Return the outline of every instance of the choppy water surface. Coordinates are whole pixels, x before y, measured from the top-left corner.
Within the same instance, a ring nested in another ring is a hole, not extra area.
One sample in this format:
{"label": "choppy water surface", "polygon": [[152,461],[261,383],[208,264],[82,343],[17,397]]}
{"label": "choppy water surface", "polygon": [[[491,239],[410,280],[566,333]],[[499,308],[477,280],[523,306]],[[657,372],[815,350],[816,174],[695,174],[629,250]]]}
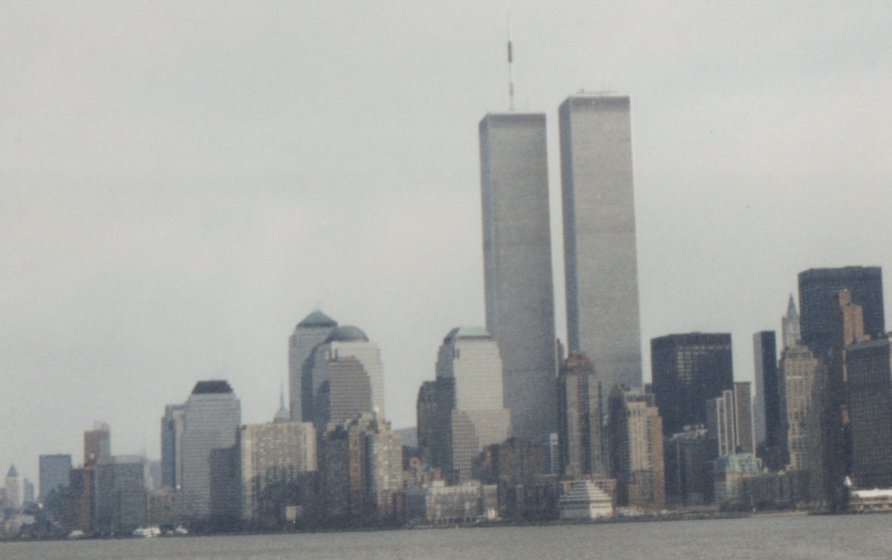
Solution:
{"label": "choppy water surface", "polygon": [[796,516],[700,521],[471,529],[451,529],[258,536],[165,538],[138,540],[24,543],[0,543],[0,560],[214,560],[233,559],[256,560],[395,560],[399,559],[458,560],[481,558],[488,560],[569,559],[629,560],[633,559],[698,560],[726,559],[743,560],[810,559],[892,559],[892,514],[853,516]]}

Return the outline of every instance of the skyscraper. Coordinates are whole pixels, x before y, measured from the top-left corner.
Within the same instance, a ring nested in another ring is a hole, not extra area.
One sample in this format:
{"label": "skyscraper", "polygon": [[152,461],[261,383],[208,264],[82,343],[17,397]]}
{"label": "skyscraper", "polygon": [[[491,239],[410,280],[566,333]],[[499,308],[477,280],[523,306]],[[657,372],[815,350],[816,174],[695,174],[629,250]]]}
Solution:
{"label": "skyscraper", "polygon": [[594,366],[584,353],[571,353],[560,368],[558,380],[559,405],[559,437],[561,464],[564,475],[575,478],[590,474],[606,476],[607,472],[601,403],[602,401],[601,386],[597,378]]}
{"label": "skyscraper", "polygon": [[452,329],[444,339],[439,351],[437,360],[436,409],[438,416],[434,428],[435,432],[445,432],[434,436],[435,445],[434,456],[443,462],[436,465],[444,470],[446,475],[457,483],[471,479],[472,460],[488,445],[502,442],[510,435],[510,412],[504,408],[502,390],[502,362],[499,355],[499,347],[486,330],[481,328],[462,327]]}
{"label": "skyscraper", "polygon": [[754,452],[749,382],[735,382],[733,390],[724,390],[720,396],[707,400],[707,421],[708,433],[714,456],[721,456]]}
{"label": "skyscraper", "polygon": [[400,436],[391,431],[389,423],[371,413],[364,413],[351,420],[338,423],[331,423],[320,439],[319,463],[325,514],[334,517],[344,517],[374,514],[385,517],[393,514],[393,495],[402,488],[402,449]]}
{"label": "skyscraper", "polygon": [[5,491],[6,507],[19,511],[22,508],[24,499],[21,480],[15,466],[11,465],[6,475],[4,487]]}
{"label": "skyscraper", "polygon": [[511,411],[512,434],[538,442],[557,429],[555,385],[556,369],[553,289],[549,214],[545,116],[541,114],[487,114],[479,124],[482,196],[483,238],[486,314],[486,328],[498,343],[504,368],[504,404]]}
{"label": "skyscraper", "polygon": [[785,409],[784,425],[788,458],[787,463],[791,470],[813,470],[818,466],[813,463],[809,448],[814,442],[819,440],[820,430],[819,420],[821,411],[817,407],[817,390],[821,387],[824,371],[821,363],[805,345],[797,344],[784,350],[780,363],[784,381]]}
{"label": "skyscraper", "polygon": [[629,390],[616,385],[610,393],[608,402],[609,420],[610,475],[617,480],[617,500],[619,504],[659,510],[665,505],[664,455],[661,417],[655,403],[654,395],[642,392],[640,388]]}
{"label": "skyscraper", "polygon": [[181,487],[182,481],[183,458],[182,454],[183,434],[185,427],[185,405],[179,404],[175,405],[166,405],[165,413],[161,420],[161,485],[176,489]]}
{"label": "skyscraper", "polygon": [[93,429],[84,432],[84,466],[88,468],[97,464],[101,461],[111,457],[110,432],[110,426],[106,423],[96,421],[94,425]]}
{"label": "skyscraper", "polygon": [[786,438],[784,429],[783,382],[778,367],[774,331],[761,331],[753,335],[756,392],[754,410],[755,439],[761,455],[771,470],[778,470],[785,464],[784,451]]}
{"label": "skyscraper", "polygon": [[54,490],[60,490],[68,487],[69,483],[70,472],[72,468],[72,457],[68,454],[53,454],[39,456],[39,501],[44,502],[48,494]]}
{"label": "skyscraper", "polygon": [[317,346],[325,342],[338,323],[320,311],[314,311],[304,318],[295,328],[294,332],[289,338],[289,404],[291,421],[313,421],[312,406],[312,359],[313,353]]}
{"label": "skyscraper", "polygon": [[561,173],[562,177],[568,342],[570,352],[583,352],[591,358],[604,387],[610,388],[617,384],[632,387],[642,386],[642,378],[640,330],[630,113],[630,98],[621,95],[580,93],[569,97],[560,107]]}
{"label": "skyscraper", "polygon": [[424,381],[419,390],[416,405],[416,421],[417,444],[422,461],[426,464],[432,464],[432,455],[434,443],[436,439],[437,423],[440,417],[437,408],[436,392],[437,381]]}
{"label": "skyscraper", "polygon": [[237,518],[240,510],[240,473],[238,467],[239,460],[237,442],[238,430],[241,419],[240,403],[227,381],[220,380],[207,380],[196,384],[185,406],[183,441],[182,449],[183,459],[182,493],[185,518],[192,521],[225,524]]}
{"label": "skyscraper", "polygon": [[102,459],[96,467],[95,492],[95,529],[102,534],[116,533],[121,534],[128,534],[137,528],[146,525],[146,494],[144,474],[144,457],[132,456],[115,456]]}
{"label": "skyscraper", "polygon": [[300,505],[301,485],[306,473],[316,471],[316,431],[310,422],[293,422],[286,419],[276,419],[273,423],[245,425],[240,428],[241,473],[242,493],[242,517],[246,520],[256,520],[264,516],[282,519],[286,506]]}
{"label": "skyscraper", "polygon": [[381,417],[385,417],[383,378],[383,367],[378,346],[370,341],[362,330],[354,326],[342,325],[333,329],[323,343],[316,346],[310,359],[313,368],[309,371],[311,382],[306,388],[311,391],[311,399],[305,399],[311,406],[312,416],[312,420],[318,430],[323,431],[330,422],[339,423],[353,419],[362,413],[373,412]]}
{"label": "skyscraper", "polygon": [[724,390],[733,390],[733,364],[730,334],[689,333],[668,335],[651,340],[651,354],[653,389],[663,422],[664,435],[668,436],[682,431],[686,425],[701,425],[707,423],[706,400],[720,396]]}
{"label": "skyscraper", "polygon": [[809,269],[798,274],[802,341],[821,359],[834,344],[834,323],[833,318],[837,294],[844,289],[851,293],[851,302],[862,307],[864,318],[864,333],[873,336],[880,335],[885,332],[882,274],[881,267],[866,267],[854,266],[841,268]]}
{"label": "skyscraper", "polygon": [[848,388],[848,412],[851,428],[852,450],[852,472],[855,484],[861,488],[892,487],[892,339],[886,336],[876,340],[856,342],[846,347],[846,368]]}

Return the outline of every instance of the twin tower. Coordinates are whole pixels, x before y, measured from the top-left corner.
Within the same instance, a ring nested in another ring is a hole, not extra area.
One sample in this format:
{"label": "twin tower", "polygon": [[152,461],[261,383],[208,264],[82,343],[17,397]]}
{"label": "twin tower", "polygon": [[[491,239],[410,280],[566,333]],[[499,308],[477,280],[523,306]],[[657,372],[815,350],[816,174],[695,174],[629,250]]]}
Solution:
{"label": "twin tower", "polygon": [[[545,114],[513,113],[486,114],[479,126],[481,165],[486,327],[499,344],[504,367],[504,401],[512,416],[512,434],[539,442],[558,429],[556,385],[557,353],[555,331]],[[570,96],[559,108],[560,143],[568,347],[570,352],[585,352],[593,362],[601,382],[607,390],[618,384],[638,388],[642,381],[636,238],[629,97],[620,95],[583,93]]]}

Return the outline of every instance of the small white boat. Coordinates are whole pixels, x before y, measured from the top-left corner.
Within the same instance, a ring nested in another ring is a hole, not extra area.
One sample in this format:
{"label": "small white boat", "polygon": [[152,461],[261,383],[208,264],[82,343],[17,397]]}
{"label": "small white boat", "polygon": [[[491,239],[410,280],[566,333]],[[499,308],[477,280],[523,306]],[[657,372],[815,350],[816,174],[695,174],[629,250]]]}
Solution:
{"label": "small white boat", "polygon": [[142,528],[142,527],[134,530],[132,534],[134,537],[145,538],[152,538],[157,537],[161,535],[161,531],[159,527],[152,527]]}

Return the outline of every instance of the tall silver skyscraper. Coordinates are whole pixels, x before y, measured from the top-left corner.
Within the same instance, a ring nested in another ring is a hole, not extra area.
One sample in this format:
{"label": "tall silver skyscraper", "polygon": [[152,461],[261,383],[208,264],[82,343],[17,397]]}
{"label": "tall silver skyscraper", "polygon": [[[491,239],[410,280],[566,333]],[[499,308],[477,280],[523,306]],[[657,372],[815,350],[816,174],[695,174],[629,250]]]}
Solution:
{"label": "tall silver skyscraper", "polygon": [[317,346],[324,343],[337,326],[337,322],[322,312],[317,310],[305,317],[296,327],[293,333],[289,338],[289,391],[290,417],[292,421],[313,421],[312,402],[313,397],[312,376],[313,363],[311,359]]}
{"label": "tall silver skyscraper", "polygon": [[580,93],[569,97],[559,108],[568,332],[569,351],[586,353],[592,359],[606,393],[615,383],[635,387],[642,384],[636,237],[633,186],[631,135],[629,97],[620,95]]}
{"label": "tall silver skyscraper", "polygon": [[486,115],[479,124],[486,314],[486,328],[498,342],[504,368],[504,404],[511,412],[512,435],[538,442],[557,430],[554,312],[549,215],[545,115],[541,114],[508,113]]}

